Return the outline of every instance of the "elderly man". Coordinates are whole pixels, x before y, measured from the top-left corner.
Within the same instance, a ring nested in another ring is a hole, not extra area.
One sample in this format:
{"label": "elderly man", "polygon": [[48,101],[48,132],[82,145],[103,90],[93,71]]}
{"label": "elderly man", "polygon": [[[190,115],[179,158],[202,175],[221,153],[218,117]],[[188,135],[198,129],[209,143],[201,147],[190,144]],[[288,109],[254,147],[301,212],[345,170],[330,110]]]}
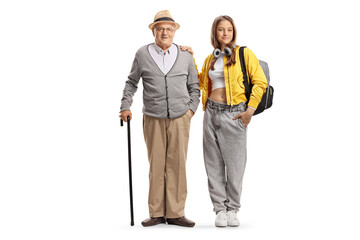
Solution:
{"label": "elderly man", "polygon": [[155,38],[155,43],[143,46],[136,53],[130,74],[124,88],[119,117],[126,122],[128,116],[132,117],[130,106],[140,78],[143,78],[143,131],[148,153],[148,157],[150,165],[149,178],[149,191],[148,204],[150,217],[142,222],[142,226],[151,226],[161,223],[165,223],[189,227],[193,227],[195,223],[184,217],[184,211],[187,192],[186,171],[185,167],[186,162],[190,125],[190,121],[198,106],[200,94],[197,72],[191,53],[181,51],[177,45],[173,44],[173,39],[176,31],[181,26],[174,21],[168,10],[158,12],[155,16],[154,21],[149,26]]}

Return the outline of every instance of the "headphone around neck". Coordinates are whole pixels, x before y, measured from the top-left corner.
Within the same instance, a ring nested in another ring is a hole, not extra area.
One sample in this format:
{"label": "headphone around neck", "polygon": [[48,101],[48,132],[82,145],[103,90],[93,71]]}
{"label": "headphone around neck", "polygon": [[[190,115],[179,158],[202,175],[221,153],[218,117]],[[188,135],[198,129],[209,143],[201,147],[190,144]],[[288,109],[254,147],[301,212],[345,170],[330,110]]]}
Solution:
{"label": "headphone around neck", "polygon": [[[224,48],[224,52],[226,56],[230,57],[232,53],[232,50],[233,49],[235,48],[236,44],[234,44],[232,48],[226,47]],[[220,57],[221,51],[219,48],[215,48],[217,49],[214,49],[213,54],[214,57],[216,58]]]}

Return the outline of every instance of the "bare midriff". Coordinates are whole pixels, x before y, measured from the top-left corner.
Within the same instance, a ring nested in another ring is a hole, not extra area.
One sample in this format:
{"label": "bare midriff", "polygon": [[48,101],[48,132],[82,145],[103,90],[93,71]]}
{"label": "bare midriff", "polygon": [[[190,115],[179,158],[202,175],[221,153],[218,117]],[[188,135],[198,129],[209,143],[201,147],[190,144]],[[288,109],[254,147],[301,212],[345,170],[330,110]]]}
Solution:
{"label": "bare midriff", "polygon": [[210,95],[209,98],[214,101],[222,103],[226,103],[227,102],[226,97],[226,89],[224,88],[219,88],[214,90],[213,90]]}

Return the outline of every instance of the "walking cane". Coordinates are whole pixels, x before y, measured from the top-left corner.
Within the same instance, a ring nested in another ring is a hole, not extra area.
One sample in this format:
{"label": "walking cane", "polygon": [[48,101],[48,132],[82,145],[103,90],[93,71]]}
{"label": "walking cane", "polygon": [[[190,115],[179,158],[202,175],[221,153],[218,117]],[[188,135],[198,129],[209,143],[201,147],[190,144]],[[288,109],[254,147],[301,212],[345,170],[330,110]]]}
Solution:
{"label": "walking cane", "polygon": [[[130,129],[130,118],[131,117],[127,116],[127,124],[128,142],[128,157],[129,175],[129,180],[130,198],[130,203],[131,221],[131,226],[135,225],[134,224],[133,204],[132,184],[132,178],[131,161],[131,146]],[[121,126],[123,126],[123,121],[121,118]]]}

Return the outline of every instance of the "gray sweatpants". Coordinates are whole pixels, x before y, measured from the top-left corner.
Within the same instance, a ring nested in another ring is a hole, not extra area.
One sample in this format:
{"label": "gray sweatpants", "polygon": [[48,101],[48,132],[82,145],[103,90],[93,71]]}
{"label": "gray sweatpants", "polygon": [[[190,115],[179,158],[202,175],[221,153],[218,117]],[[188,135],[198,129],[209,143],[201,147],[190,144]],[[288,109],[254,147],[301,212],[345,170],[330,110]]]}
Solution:
{"label": "gray sweatpants", "polygon": [[219,103],[208,99],[207,105],[204,116],[203,131],[203,144],[204,158],[208,181],[209,193],[216,213],[225,210],[233,210],[238,211],[240,207],[240,198],[242,190],[242,183],[246,162],[246,148],[247,130],[244,126],[240,118],[233,120],[235,116],[246,110],[246,103],[241,103],[234,106],[230,106],[224,103]]}

